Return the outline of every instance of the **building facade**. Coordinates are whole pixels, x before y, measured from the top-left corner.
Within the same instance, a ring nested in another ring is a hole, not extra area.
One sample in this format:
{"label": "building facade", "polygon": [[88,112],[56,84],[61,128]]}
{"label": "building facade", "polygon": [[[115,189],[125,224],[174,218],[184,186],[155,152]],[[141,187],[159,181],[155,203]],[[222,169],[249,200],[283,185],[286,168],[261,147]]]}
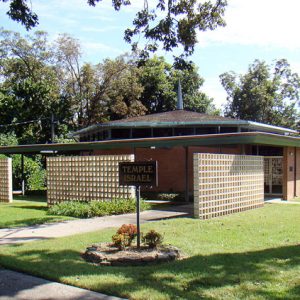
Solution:
{"label": "building facade", "polygon": [[93,144],[98,143],[103,147],[82,152],[83,155],[128,154],[134,154],[136,161],[158,160],[158,170],[159,183],[158,187],[147,188],[149,191],[162,192],[175,192],[184,193],[187,200],[193,193],[193,153],[202,153],[231,154],[261,155],[265,157],[265,193],[271,195],[277,195],[287,200],[300,195],[300,147],[300,141],[295,130],[254,122],[209,115],[178,109],[178,110],[108,122],[103,124],[96,124],[81,130],[74,134],[81,144]]}

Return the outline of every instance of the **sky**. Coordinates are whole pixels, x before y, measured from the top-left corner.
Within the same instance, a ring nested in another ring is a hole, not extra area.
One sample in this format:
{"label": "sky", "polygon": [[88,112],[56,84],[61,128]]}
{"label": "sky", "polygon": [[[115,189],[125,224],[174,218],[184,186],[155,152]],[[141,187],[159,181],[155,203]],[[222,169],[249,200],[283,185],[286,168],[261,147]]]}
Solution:
{"label": "sky", "polygon": [[[198,43],[191,58],[199,69],[199,73],[205,80],[202,90],[212,97],[216,106],[222,108],[226,102],[226,94],[220,82],[219,75],[225,72],[233,71],[239,74],[244,74],[255,59],[263,60],[270,64],[279,59],[284,58],[288,60],[293,71],[300,74],[300,40],[299,36],[300,22],[299,14],[300,10],[300,0],[229,0],[224,17],[228,26],[219,28],[213,31],[199,32],[198,37]],[[103,0],[94,7],[89,7],[85,0],[31,0],[32,9],[39,15],[39,24],[34,30],[48,31],[50,40],[54,40],[62,33],[67,33],[78,39],[82,45],[83,61],[96,64],[107,58],[114,58],[130,50],[130,45],[126,44],[123,38],[124,30],[129,27],[137,9],[143,4],[143,0],[132,0],[132,5],[124,8],[119,12],[114,11],[111,4],[111,0]],[[6,15],[8,3],[0,3],[0,27],[26,34],[26,30],[19,24],[10,20]],[[160,50],[159,55],[165,56],[170,60],[170,55]]]}

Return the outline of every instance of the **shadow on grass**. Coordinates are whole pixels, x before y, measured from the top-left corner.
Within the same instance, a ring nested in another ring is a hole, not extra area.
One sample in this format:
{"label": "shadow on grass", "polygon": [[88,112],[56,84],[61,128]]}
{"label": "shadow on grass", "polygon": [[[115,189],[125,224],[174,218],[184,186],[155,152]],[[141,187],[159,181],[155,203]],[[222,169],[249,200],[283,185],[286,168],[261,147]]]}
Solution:
{"label": "shadow on grass", "polygon": [[44,206],[27,205],[19,205],[18,208],[25,209],[34,210],[43,211],[47,212],[48,211],[48,207]]}
{"label": "shadow on grass", "polygon": [[47,217],[40,217],[23,219],[10,221],[0,224],[0,229],[11,228],[16,228],[26,226],[40,225],[42,224],[54,222],[63,221],[63,217],[53,216],[49,216]]}
{"label": "shadow on grass", "polygon": [[[239,253],[224,253],[208,255],[198,255],[179,261],[152,266],[136,267],[109,267],[97,266],[87,263],[81,259],[79,252],[70,250],[55,251],[47,250],[38,250],[22,251],[15,246],[16,254],[5,254],[0,256],[0,264],[6,267],[23,271],[52,280],[59,281],[63,279],[72,284],[105,293],[128,297],[134,293],[152,292],[161,294],[168,299],[180,298],[187,299],[221,299],[220,295],[227,292],[229,297],[234,295],[238,298],[244,298],[250,295],[254,298],[272,299],[299,299],[300,285],[291,285],[276,277],[285,272],[295,272],[300,263],[300,246],[294,245],[251,252]],[[141,298],[147,299],[146,293]]]}
{"label": "shadow on grass", "polygon": [[19,195],[14,195],[13,199],[16,200],[26,201],[39,202],[47,203],[47,197],[44,195],[23,195],[25,196]]}

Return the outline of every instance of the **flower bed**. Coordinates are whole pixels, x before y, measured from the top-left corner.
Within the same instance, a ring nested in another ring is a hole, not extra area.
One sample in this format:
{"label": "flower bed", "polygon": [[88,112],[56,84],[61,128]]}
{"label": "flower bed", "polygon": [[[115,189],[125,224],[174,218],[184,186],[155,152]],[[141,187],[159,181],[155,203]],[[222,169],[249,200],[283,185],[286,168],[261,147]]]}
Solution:
{"label": "flower bed", "polygon": [[138,248],[132,245],[133,241],[137,236],[137,227],[133,224],[123,224],[112,237],[112,243],[103,243],[97,244],[87,247],[86,251],[82,255],[83,258],[88,261],[96,264],[110,266],[118,266],[141,265],[154,263],[171,261],[183,258],[183,256],[177,248],[170,246],[162,246],[163,236],[155,230],[151,230],[144,235],[142,239],[144,244]]}
{"label": "flower bed", "polygon": [[183,256],[177,248],[172,246],[162,246],[155,248],[151,248],[143,246],[139,249],[133,246],[129,247],[124,250],[121,250],[112,243],[102,243],[100,244],[95,244],[87,248],[85,252],[82,255],[83,258],[88,261],[99,265],[112,266],[122,266],[143,265],[147,265],[155,263],[167,262],[176,260],[184,258]]}

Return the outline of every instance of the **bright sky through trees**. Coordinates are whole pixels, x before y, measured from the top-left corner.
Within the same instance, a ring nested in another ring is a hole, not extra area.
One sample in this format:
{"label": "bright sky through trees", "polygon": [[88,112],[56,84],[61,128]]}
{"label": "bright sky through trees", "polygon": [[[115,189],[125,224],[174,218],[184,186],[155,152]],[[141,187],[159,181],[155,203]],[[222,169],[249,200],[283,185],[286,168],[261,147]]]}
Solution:
{"label": "bright sky through trees", "polygon": [[[201,76],[205,78],[204,90],[211,96],[215,98],[215,103],[219,106],[225,102],[226,94],[220,83],[219,74],[232,70],[238,73],[244,73],[252,62],[256,59],[265,60],[269,63],[276,59],[286,58],[291,65],[293,71],[300,73],[300,40],[297,35],[300,27],[300,20],[298,16],[300,9],[300,1],[296,0],[281,1],[277,0],[229,0],[225,15],[227,26],[206,33],[200,32],[198,38],[199,42],[192,59],[199,67]],[[34,11],[38,14],[40,25],[35,29],[49,32],[51,39],[55,39],[59,33],[68,33],[79,39],[83,46],[84,51],[83,60],[97,63],[108,57],[113,58],[130,49],[130,45],[126,44],[123,38],[123,32],[130,25],[136,11],[136,7],[144,1],[133,0],[133,5],[122,9],[121,12],[115,12],[111,6],[111,0],[104,0],[95,7],[89,7],[85,0],[52,0],[44,1],[32,0],[31,4]],[[7,3],[1,3],[0,10],[0,26],[15,31],[26,32],[22,26],[10,20],[5,14],[7,10]],[[166,55],[162,51],[159,55]]]}

